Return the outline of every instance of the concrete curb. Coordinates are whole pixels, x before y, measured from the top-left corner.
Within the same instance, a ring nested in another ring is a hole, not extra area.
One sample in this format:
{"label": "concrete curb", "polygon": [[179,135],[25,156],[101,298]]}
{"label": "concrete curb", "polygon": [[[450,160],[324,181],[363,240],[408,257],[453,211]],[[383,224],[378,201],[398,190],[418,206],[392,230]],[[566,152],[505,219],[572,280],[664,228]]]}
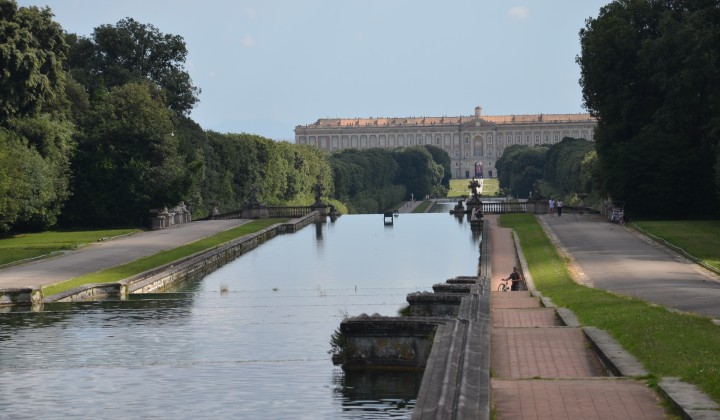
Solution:
{"label": "concrete curb", "polygon": [[679,378],[671,377],[666,377],[658,384],[661,391],[673,405],[677,409],[682,413],[685,419],[695,419],[699,420],[712,419],[720,419],[720,406],[700,391],[693,385],[682,382]]}
{"label": "concrete curb", "polygon": [[645,377],[649,374],[638,360],[628,352],[607,332],[593,327],[582,327],[583,331],[608,371],[612,376],[631,377]]}

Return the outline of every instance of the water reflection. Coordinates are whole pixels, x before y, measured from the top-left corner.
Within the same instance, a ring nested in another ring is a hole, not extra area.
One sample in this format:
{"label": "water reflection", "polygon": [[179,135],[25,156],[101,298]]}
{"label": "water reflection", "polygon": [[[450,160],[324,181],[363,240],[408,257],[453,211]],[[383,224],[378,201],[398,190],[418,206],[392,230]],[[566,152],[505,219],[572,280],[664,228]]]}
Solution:
{"label": "water reflection", "polygon": [[339,371],[333,381],[336,385],[336,393],[340,394],[344,411],[355,414],[360,418],[369,418],[368,413],[373,412],[384,415],[378,417],[409,417],[415,404],[422,380],[423,371],[387,371],[367,370],[365,371],[348,371],[343,374]]}
{"label": "water reflection", "polygon": [[402,214],[391,229],[385,229],[381,215],[344,216],[333,222],[306,227],[297,233],[279,236],[206,277],[201,281],[175,293],[135,296],[126,301],[46,305],[43,312],[19,311],[0,314],[0,418],[27,417],[29,400],[34,413],[43,413],[43,417],[114,418],[152,417],[161,418],[354,418],[409,417],[421,378],[421,373],[362,374],[358,372],[345,374],[331,363],[329,337],[345,316],[364,313],[394,316],[405,303],[407,293],[426,290],[448,278],[475,273],[479,251],[467,224],[458,224],[449,214]]}

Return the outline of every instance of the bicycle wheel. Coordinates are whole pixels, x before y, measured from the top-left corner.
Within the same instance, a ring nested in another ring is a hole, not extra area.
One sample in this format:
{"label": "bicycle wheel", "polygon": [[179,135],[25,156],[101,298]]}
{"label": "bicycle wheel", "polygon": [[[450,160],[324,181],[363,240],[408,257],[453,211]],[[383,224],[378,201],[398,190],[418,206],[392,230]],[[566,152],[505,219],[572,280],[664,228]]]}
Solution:
{"label": "bicycle wheel", "polygon": [[501,283],[498,287],[498,289],[496,290],[503,292],[507,291],[508,289],[507,285],[505,283]]}

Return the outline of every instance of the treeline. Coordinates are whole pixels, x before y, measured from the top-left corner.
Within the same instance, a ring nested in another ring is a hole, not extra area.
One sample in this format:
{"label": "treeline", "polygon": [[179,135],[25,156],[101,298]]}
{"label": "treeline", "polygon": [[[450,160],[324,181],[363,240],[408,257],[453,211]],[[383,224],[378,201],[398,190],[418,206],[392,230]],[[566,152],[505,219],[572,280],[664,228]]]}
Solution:
{"label": "treeline", "polygon": [[563,199],[567,205],[576,205],[589,196],[588,205],[590,201],[602,201],[598,194],[596,154],[593,142],[585,140],[566,137],[559,143],[534,147],[519,145],[507,147],[496,163],[500,187],[517,198],[528,198],[530,195]]}
{"label": "treeline", "polygon": [[88,38],[65,33],[48,8],[20,7],[12,0],[0,0],[0,130],[0,232],[11,230],[38,230],[57,225],[75,226],[139,225],[145,221],[151,208],[171,207],[184,200],[196,218],[206,216],[215,204],[221,211],[239,209],[247,199],[251,186],[257,187],[259,200],[271,205],[302,205],[314,202],[313,187],[320,182],[335,205],[345,211],[347,207],[332,197],[340,198],[357,212],[378,212],[413,193],[418,196],[440,191],[442,181],[450,177],[449,158],[444,151],[425,148],[350,154],[332,157],[314,148],[275,141],[251,134],[233,134],[205,131],[188,116],[197,103],[199,91],[184,68],[187,51],[181,36],[164,34],[153,26],[125,18],[114,25],[100,25]]}
{"label": "treeline", "polygon": [[[427,195],[445,197],[449,183],[450,161],[449,155],[441,149],[429,145],[394,149],[396,150],[376,149],[362,150],[348,149],[329,156],[335,182],[335,198],[349,205],[349,210],[354,213],[377,213],[389,208],[401,201],[414,197],[420,199]],[[439,163],[432,157],[437,156]]]}
{"label": "treeline", "polygon": [[632,214],[656,217],[719,217],[720,213],[720,9],[716,0],[622,0],[612,2],[602,8],[597,18],[589,19],[580,33],[581,55],[576,59],[581,69],[581,82],[585,107],[600,120],[595,133],[601,189],[615,200],[623,201]]}
{"label": "treeline", "polygon": [[[619,0],[602,7],[597,18],[587,20],[586,25],[580,32],[581,55],[576,58],[581,70],[581,83],[585,107],[598,119],[594,144],[582,145],[578,143],[521,151],[509,147],[497,164],[502,184],[520,196],[525,196],[534,178],[540,182],[541,192],[567,198],[579,194],[588,194],[598,200],[621,201],[632,215],[654,218],[716,218],[720,216],[720,41],[720,9],[717,1],[693,0]],[[543,165],[538,163],[544,153]]]}

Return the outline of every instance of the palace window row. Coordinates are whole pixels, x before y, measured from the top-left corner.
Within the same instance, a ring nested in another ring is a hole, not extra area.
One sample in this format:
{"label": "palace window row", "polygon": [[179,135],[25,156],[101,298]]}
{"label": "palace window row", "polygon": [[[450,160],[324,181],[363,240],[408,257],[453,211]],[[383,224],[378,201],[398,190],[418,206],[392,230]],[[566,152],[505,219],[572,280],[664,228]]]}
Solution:
{"label": "palace window row", "polygon": [[[429,144],[433,144],[444,149],[459,149],[460,143],[460,133],[444,133],[433,135],[429,133],[420,134],[379,134],[337,135],[299,136],[297,143],[313,145],[323,149],[330,149],[335,150],[348,148],[401,147]],[[514,144],[532,144],[545,144],[558,143],[563,137],[589,138],[589,130],[563,130],[563,131],[524,133],[486,133],[473,136],[474,142],[474,147],[472,146],[470,133],[462,133],[462,139],[463,149],[473,148],[474,152],[463,152],[463,154],[470,153],[476,156],[482,156],[482,150],[478,151],[478,139],[485,139],[485,147],[496,145],[501,147],[512,145],[514,136]]]}

